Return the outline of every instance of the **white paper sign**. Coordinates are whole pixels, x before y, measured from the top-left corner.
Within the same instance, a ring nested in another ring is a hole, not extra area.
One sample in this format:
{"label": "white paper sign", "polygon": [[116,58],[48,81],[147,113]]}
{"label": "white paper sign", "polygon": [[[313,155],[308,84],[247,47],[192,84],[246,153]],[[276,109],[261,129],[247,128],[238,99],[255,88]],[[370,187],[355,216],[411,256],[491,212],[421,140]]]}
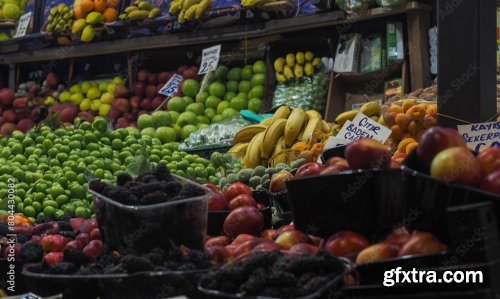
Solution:
{"label": "white paper sign", "polygon": [[27,29],[31,20],[32,14],[32,12],[28,12],[20,17],[17,28],[14,38],[26,36]]}
{"label": "white paper sign", "polygon": [[169,97],[176,93],[178,89],[179,84],[183,81],[183,77],[181,75],[175,74],[174,74],[164,86],[160,89],[159,94],[165,95],[165,96]]}
{"label": "white paper sign", "polygon": [[361,138],[371,138],[379,141],[383,144],[388,139],[392,132],[391,130],[373,120],[360,112],[356,116],[352,121],[347,121],[341,129],[337,136],[337,137],[345,139],[351,142],[357,140]]}
{"label": "white paper sign", "polygon": [[202,53],[202,58],[199,70],[199,75],[204,74],[217,68],[220,56],[221,46],[222,45],[217,45],[212,47],[204,49]]}
{"label": "white paper sign", "polygon": [[484,123],[465,125],[458,125],[458,130],[465,140],[468,147],[473,150],[477,152],[484,147],[491,147],[500,146],[500,122],[487,122],[489,123]]}

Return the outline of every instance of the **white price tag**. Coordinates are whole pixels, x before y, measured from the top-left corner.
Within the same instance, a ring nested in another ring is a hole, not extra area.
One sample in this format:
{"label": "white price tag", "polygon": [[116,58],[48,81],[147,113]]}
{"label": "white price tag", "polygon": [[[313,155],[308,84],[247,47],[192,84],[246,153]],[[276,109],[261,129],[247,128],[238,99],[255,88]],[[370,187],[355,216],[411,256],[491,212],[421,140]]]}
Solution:
{"label": "white price tag", "polygon": [[222,45],[217,45],[212,47],[204,49],[202,53],[202,58],[199,70],[199,75],[204,74],[217,68],[220,56],[221,46]]}
{"label": "white price tag", "polygon": [[21,37],[25,36],[27,32],[27,29],[31,20],[32,14],[32,12],[28,12],[20,17],[17,28],[14,38]]}
{"label": "white price tag", "polygon": [[500,146],[500,122],[487,122],[489,123],[484,123],[465,125],[458,125],[458,131],[463,137],[466,142],[467,146],[474,151],[479,152],[481,148],[486,147],[491,147]]}
{"label": "white price tag", "polygon": [[379,141],[383,144],[388,139],[392,132],[391,130],[373,120],[360,112],[356,116],[352,121],[347,121],[341,129],[337,135],[337,137],[345,139],[351,142],[361,138],[371,138]]}
{"label": "white price tag", "polygon": [[329,149],[341,146],[346,145],[352,141],[350,141],[342,138],[331,136],[330,136],[326,142],[324,147],[323,150],[324,151],[328,149]]}
{"label": "white price tag", "polygon": [[179,84],[183,81],[183,77],[181,75],[175,74],[174,74],[164,86],[160,89],[159,94],[165,95],[165,96],[169,97],[176,93],[178,89]]}

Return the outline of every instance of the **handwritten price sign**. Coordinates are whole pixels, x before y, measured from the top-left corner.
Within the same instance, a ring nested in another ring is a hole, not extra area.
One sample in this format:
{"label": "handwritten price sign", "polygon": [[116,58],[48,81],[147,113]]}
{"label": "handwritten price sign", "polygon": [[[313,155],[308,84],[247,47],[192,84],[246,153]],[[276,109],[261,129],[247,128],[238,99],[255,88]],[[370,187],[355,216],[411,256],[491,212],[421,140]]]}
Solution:
{"label": "handwritten price sign", "polygon": [[212,47],[204,49],[202,53],[202,57],[201,64],[199,70],[199,75],[204,74],[217,68],[220,56],[221,46],[222,45],[217,45]]}
{"label": "handwritten price sign", "polygon": [[160,89],[159,93],[168,97],[169,97],[176,93],[178,89],[179,84],[182,82],[183,78],[181,75],[175,74],[174,74],[166,84]]}
{"label": "handwritten price sign", "polygon": [[20,17],[17,28],[14,38],[21,37],[25,36],[27,32],[28,27],[31,20],[32,14],[32,12],[28,12]]}

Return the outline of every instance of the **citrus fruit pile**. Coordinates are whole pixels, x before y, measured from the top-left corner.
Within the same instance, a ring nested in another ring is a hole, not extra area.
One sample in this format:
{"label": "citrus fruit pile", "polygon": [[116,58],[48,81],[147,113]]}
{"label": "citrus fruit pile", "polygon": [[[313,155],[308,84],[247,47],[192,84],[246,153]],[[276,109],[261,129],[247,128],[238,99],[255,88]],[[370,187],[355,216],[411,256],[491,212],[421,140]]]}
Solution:
{"label": "citrus fruit pile", "polygon": [[144,146],[148,159],[153,166],[161,162],[169,167],[172,172],[201,183],[212,182],[217,183],[216,169],[211,162],[198,156],[177,151],[178,143],[163,144],[159,139],[147,135],[143,135],[136,129],[132,128],[109,131],[107,121],[101,117],[96,117],[93,123],[84,122],[77,126],[69,126],[54,130],[44,126],[37,131],[33,129],[26,134],[16,130],[11,136],[0,139],[0,210],[8,210],[8,192],[14,192],[15,212],[24,214],[34,221],[37,217],[48,216],[57,219],[65,215],[88,218],[94,214],[91,194],[87,192],[88,179],[97,178],[112,181],[141,155]]}

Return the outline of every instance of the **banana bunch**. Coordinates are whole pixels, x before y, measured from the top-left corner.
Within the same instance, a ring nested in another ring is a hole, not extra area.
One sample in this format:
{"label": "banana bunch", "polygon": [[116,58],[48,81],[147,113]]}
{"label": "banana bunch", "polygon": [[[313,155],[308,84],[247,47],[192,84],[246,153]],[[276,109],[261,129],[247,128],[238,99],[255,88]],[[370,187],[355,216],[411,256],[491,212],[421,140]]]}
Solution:
{"label": "banana bunch", "polygon": [[304,52],[289,53],[284,57],[277,58],[274,62],[274,67],[276,79],[279,83],[284,83],[293,79],[299,79],[305,76],[312,76],[316,70],[318,70],[322,68],[321,58],[315,57],[313,53],[309,51]]}
{"label": "banana bunch", "polygon": [[170,15],[177,15],[178,21],[179,23],[183,23],[186,21],[190,21],[195,19],[199,20],[204,13],[210,8],[211,4],[211,0],[173,0],[170,5],[169,10]]}
{"label": "banana bunch", "polygon": [[269,2],[273,2],[274,1],[262,0],[242,0],[241,3],[242,6],[245,7],[255,7],[262,4]]}
{"label": "banana bunch", "polygon": [[254,168],[260,165],[269,165],[274,166],[282,163],[289,164],[298,158],[296,153],[292,149],[295,143],[301,142],[313,145],[323,140],[331,130],[331,126],[327,123],[317,111],[313,110],[305,111],[299,108],[291,109],[287,106],[281,106],[275,113],[273,117],[266,119],[259,124],[248,126],[240,130],[235,136],[233,142],[234,146],[229,151],[229,153],[241,157],[243,166],[249,168]]}
{"label": "banana bunch", "polygon": [[129,6],[120,14],[118,18],[122,21],[133,21],[150,19],[154,19],[161,14],[160,8],[154,5],[147,1],[137,1],[133,5]]}
{"label": "banana bunch", "polygon": [[341,127],[348,121],[352,121],[359,112],[361,112],[367,116],[380,123],[384,119],[381,115],[381,105],[376,101],[371,101],[364,104],[360,109],[356,109],[344,112],[338,115],[335,120],[335,124]]}

